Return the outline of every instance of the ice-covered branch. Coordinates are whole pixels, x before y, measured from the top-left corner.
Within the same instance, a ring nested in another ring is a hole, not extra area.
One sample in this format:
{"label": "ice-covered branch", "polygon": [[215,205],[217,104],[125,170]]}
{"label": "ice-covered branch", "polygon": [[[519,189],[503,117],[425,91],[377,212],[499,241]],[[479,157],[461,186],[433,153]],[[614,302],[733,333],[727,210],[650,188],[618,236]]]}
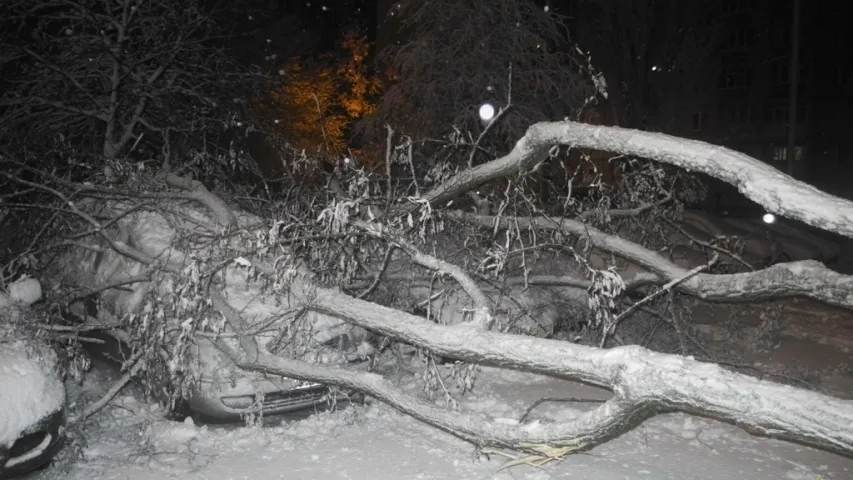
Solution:
{"label": "ice-covered branch", "polygon": [[530,171],[548,157],[548,148],[557,144],[581,148],[588,148],[650,159],[704,173],[737,187],[746,197],[765,207],[770,212],[794,219],[825,230],[853,238],[853,202],[826,193],[810,185],[792,178],[771,166],[744,154],[722,147],[663,134],[615,127],[597,126],[573,122],[542,122],[531,126],[509,154],[495,160],[461,172],[423,196],[433,205],[443,204],[488,181]]}
{"label": "ice-covered branch", "polygon": [[[853,277],[834,272],[815,260],[806,260],[779,264],[757,271],[733,274],[713,274],[701,273],[679,284],[677,289],[703,299],[717,301],[753,301],[781,297],[804,296],[853,310]],[[533,228],[559,231],[567,235],[585,239],[594,247],[617,255],[657,275],[661,284],[687,275],[687,270],[675,264],[660,254],[624,238],[608,234],[580,221],[558,217],[528,217],[508,218],[453,211],[448,216],[490,229],[497,223],[504,228]]]}

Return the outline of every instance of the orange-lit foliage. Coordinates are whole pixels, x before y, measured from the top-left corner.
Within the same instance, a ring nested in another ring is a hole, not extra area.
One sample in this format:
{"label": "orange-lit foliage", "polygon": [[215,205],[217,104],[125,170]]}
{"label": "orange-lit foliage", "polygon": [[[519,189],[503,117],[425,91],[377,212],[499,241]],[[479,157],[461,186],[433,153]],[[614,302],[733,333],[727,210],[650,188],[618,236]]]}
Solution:
{"label": "orange-lit foliage", "polygon": [[332,68],[324,67],[307,68],[297,58],[286,67],[284,84],[277,90],[271,91],[271,100],[277,111],[279,118],[276,130],[284,135],[294,146],[325,156],[333,156],[346,151],[345,132],[349,122],[345,115],[336,111],[338,92],[338,81]]}
{"label": "orange-lit foliage", "polygon": [[369,53],[369,46],[366,36],[356,30],[350,30],[345,35],[342,45],[349,53],[349,60],[337,70],[343,77],[346,83],[345,91],[339,97],[340,103],[350,120],[355,120],[373,114],[377,107],[376,100],[382,89],[382,84],[378,78],[369,74],[367,69],[366,60]]}
{"label": "orange-lit foliage", "polygon": [[369,74],[367,62],[370,47],[365,36],[357,30],[350,30],[345,35],[341,45],[346,55],[329,55],[310,63],[302,59],[293,59],[282,71],[284,80],[279,87],[269,92],[269,99],[255,104],[256,110],[267,122],[266,128],[283,136],[292,146],[318,156],[327,162],[334,163],[343,155],[352,152],[358,157],[361,152],[349,148],[347,137],[355,121],[374,112],[382,86],[379,79]]}

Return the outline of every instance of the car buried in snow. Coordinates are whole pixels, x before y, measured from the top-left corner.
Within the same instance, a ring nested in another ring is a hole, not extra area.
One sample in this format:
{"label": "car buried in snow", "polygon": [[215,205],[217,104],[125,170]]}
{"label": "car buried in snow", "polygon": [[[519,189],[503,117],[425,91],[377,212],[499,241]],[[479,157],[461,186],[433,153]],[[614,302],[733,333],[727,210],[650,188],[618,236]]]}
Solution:
{"label": "car buried in snow", "polygon": [[[92,353],[128,368],[137,361],[139,351],[147,349],[141,380],[151,397],[167,405],[174,416],[190,416],[202,422],[214,423],[238,421],[250,416],[287,414],[306,411],[349,399],[350,394],[321,384],[239,369],[221,346],[239,350],[245,337],[267,353],[314,362],[365,368],[370,347],[363,333],[342,320],[308,311],[292,299],[289,291],[270,291],[255,283],[243,260],[231,259],[218,271],[221,305],[185,282],[186,276],[150,272],[154,269],[102,243],[92,248],[69,247],[50,261],[53,290],[75,292],[62,315],[68,323],[86,326],[86,336],[95,341],[84,344]],[[174,246],[187,238],[187,231],[202,230],[201,237],[216,229],[214,220],[202,210],[190,205],[164,207],[163,211],[141,211],[121,216],[109,233],[118,236],[124,244],[159,262],[183,262],[180,267],[185,274],[222,250],[188,254]],[[81,204],[101,217],[117,214],[124,206]],[[240,213],[240,225],[257,225],[259,220]],[[222,312],[229,311],[247,323],[238,327]],[[176,227],[177,217],[187,222]],[[193,250],[184,243],[186,251]]]}
{"label": "car buried in snow", "polygon": [[0,291],[0,480],[31,471],[50,462],[63,444],[66,412],[65,386],[61,378],[56,354],[49,345],[32,339],[22,331],[19,324],[26,316],[27,307],[41,296],[40,286],[34,279],[26,278],[8,285],[6,292]]}
{"label": "car buried in snow", "polygon": [[[245,420],[247,416],[303,414],[326,407],[335,402],[351,401],[362,397],[350,392],[339,392],[323,384],[248,372],[236,368],[232,361],[211,345],[205,345],[203,340],[194,347],[192,361],[196,366],[195,378],[186,397],[173,398],[155,393],[154,397],[164,403],[171,403],[170,417],[177,418],[190,417],[202,423],[227,423]],[[86,345],[89,352],[117,366],[125,365],[133,353],[124,332],[118,329],[91,331],[87,336],[95,342]],[[340,357],[357,349],[338,349],[339,345],[349,342],[349,337],[344,334],[325,342],[326,347],[337,349]],[[163,379],[161,384],[155,386],[162,389],[169,388],[171,379]],[[361,368],[367,364],[357,360],[345,362]],[[89,317],[90,322],[98,317]]]}

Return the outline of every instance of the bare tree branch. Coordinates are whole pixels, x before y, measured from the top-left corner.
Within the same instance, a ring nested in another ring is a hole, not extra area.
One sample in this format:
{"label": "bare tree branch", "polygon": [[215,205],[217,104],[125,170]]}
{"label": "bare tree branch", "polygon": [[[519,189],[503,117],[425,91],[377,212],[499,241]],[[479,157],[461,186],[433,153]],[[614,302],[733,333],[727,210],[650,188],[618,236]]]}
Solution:
{"label": "bare tree branch", "polygon": [[[703,299],[715,301],[748,301],[795,296],[804,296],[853,310],[853,277],[834,272],[815,260],[807,260],[774,265],[765,269],[752,272],[732,274],[699,274],[679,284],[677,289]],[[671,281],[685,276],[687,271],[659,254],[631,241],[605,233],[579,221],[563,218],[535,217],[511,218],[471,214],[455,211],[447,215],[491,230],[497,224],[504,228],[531,228],[560,231],[565,234],[584,239],[596,248],[615,254],[636,264],[659,277],[659,281]]]}
{"label": "bare tree branch", "polygon": [[363,230],[372,236],[387,240],[400,249],[407,253],[415,264],[428,268],[439,273],[448,275],[458,282],[464,291],[468,294],[475,304],[476,310],[470,323],[484,329],[488,329],[493,321],[490,307],[491,303],[487,296],[482,291],[476,283],[463,269],[458,266],[422,252],[414,245],[404,239],[392,237],[382,231],[381,225],[354,220],[353,225]]}

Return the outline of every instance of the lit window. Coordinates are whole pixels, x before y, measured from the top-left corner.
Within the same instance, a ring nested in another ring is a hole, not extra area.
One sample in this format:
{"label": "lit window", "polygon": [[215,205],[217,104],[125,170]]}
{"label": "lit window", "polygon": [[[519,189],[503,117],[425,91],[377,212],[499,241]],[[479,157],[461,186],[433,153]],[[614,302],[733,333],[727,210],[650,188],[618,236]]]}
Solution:
{"label": "lit window", "polygon": [[[773,146],[773,163],[783,163],[787,162],[787,146]],[[794,158],[795,162],[799,162],[803,160],[804,154],[804,147],[798,145],[794,147]]]}

